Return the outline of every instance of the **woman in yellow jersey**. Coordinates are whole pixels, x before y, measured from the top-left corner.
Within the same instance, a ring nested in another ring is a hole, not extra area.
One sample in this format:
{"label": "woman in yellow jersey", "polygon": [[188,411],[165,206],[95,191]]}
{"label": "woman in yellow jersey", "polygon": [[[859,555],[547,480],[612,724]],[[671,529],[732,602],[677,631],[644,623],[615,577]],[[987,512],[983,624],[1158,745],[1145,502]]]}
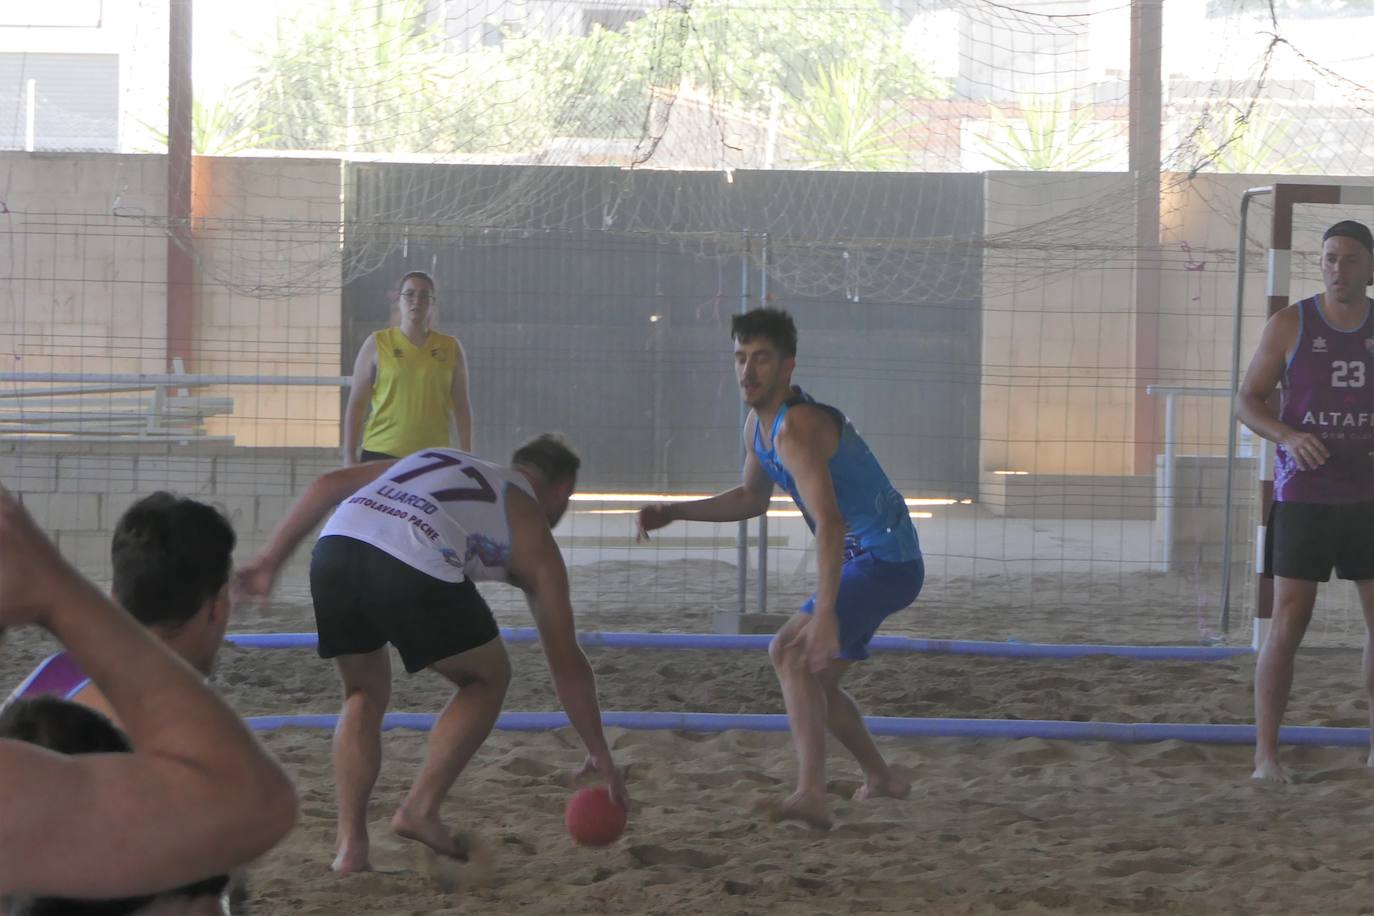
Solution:
{"label": "woman in yellow jersey", "polygon": [[[425,448],[452,446],[452,428],[456,425],[458,449],[472,450],[472,419],[464,350],[456,338],[430,330],[429,324],[436,297],[434,281],[425,271],[411,271],[403,277],[399,288],[400,326],[377,331],[364,341],[356,361],[344,421],[343,457],[345,464],[405,456]],[[364,427],[369,405],[371,412]]]}

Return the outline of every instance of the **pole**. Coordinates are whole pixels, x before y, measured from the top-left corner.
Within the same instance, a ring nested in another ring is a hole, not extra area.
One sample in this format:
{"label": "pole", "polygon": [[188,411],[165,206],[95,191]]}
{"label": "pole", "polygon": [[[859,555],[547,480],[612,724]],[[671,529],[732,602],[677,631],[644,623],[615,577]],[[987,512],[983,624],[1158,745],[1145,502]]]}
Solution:
{"label": "pole", "polygon": [[192,183],[193,150],[192,135],[192,0],[171,0],[169,7],[169,83],[167,186],[168,230],[166,280],[166,361],[169,369],[178,357],[187,365],[191,364],[193,302],[192,297],[193,267],[191,249]]}
{"label": "pole", "polygon": [[[757,586],[758,612],[762,614],[767,612],[768,598],[768,584],[767,580],[768,562],[768,530],[769,526],[767,508],[759,517],[758,528]],[[769,253],[768,237],[765,233],[762,238],[762,265],[760,271],[760,289],[758,305],[763,306],[767,300],[767,293]]]}
{"label": "pole", "polygon": [[1158,370],[1160,188],[1162,111],[1162,0],[1131,0],[1129,111],[1129,156],[1135,191],[1135,346],[1134,473],[1154,473],[1156,404],[1145,391]]}
{"label": "pole", "polygon": [[[737,525],[737,614],[739,619],[743,618],[747,604],[748,550],[748,520],[740,520]],[[750,279],[750,237],[746,229],[743,234],[743,253],[741,259],[740,313],[748,311],[751,286]],[[740,405],[740,424],[742,431],[747,423],[748,409],[741,398]],[[741,468],[746,457],[745,451],[747,447],[741,434]]]}
{"label": "pole", "polygon": [[25,81],[25,120],[24,151],[33,152],[36,147],[36,78],[30,78]]}
{"label": "pole", "polygon": [[1240,371],[1246,259],[1248,211],[1251,199],[1256,196],[1272,193],[1272,187],[1256,187],[1244,192],[1241,199],[1237,249],[1237,270],[1235,316],[1233,333],[1229,407],[1227,457],[1224,502],[1224,521],[1220,627],[1223,634],[1229,634],[1230,608],[1231,565],[1233,550],[1232,536],[1234,468],[1237,436],[1236,403]]}

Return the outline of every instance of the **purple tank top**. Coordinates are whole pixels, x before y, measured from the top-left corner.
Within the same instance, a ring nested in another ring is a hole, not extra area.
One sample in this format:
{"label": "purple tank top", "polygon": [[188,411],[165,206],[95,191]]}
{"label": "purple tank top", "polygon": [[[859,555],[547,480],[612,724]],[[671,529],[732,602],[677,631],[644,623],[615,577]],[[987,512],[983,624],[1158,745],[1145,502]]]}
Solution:
{"label": "purple tank top", "polygon": [[1367,300],[1365,319],[1357,329],[1345,331],[1332,327],[1322,313],[1315,296],[1299,303],[1300,324],[1296,347],[1286,365],[1281,401],[1280,420],[1291,427],[1318,436],[1330,451],[1330,457],[1320,469],[1301,471],[1282,445],[1278,448],[1274,482],[1276,501],[1339,504],[1374,501],[1374,462],[1369,453],[1374,450],[1374,306],[1374,300]]}
{"label": "purple tank top", "polygon": [[19,686],[10,697],[8,703],[20,699],[51,695],[70,700],[89,683],[89,679],[66,652],[60,652],[45,659]]}

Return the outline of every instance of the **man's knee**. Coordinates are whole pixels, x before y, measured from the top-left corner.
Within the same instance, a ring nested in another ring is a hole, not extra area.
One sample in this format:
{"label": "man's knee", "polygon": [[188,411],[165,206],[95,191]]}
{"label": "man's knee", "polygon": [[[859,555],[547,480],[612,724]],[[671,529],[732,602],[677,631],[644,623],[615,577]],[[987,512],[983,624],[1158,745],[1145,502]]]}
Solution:
{"label": "man's knee", "polygon": [[771,662],[775,668],[781,667],[785,648],[783,633],[779,632],[773,636],[768,645],[768,654]]}
{"label": "man's knee", "polygon": [[770,659],[779,676],[790,676],[796,674],[811,673],[804,644],[794,642],[795,636],[784,637],[780,634],[770,642],[769,651]]}
{"label": "man's knee", "polygon": [[463,658],[455,657],[436,663],[433,668],[460,689],[482,686],[504,696],[513,676],[509,657],[502,646],[489,651],[478,650],[471,656]]}
{"label": "man's knee", "polygon": [[385,711],[390,702],[390,692],[389,685],[368,685],[364,686],[344,687],[344,703],[358,712],[379,715]]}
{"label": "man's knee", "polygon": [[512,670],[509,657],[506,653],[502,652],[483,676],[483,680],[491,689],[503,697],[508,689],[512,679]]}
{"label": "man's knee", "polygon": [[780,671],[795,664],[799,654],[798,647],[792,644],[796,638],[796,629],[785,627],[774,635],[769,644],[768,649],[769,656],[774,668]]}
{"label": "man's knee", "polygon": [[1295,654],[1309,625],[1312,615],[1312,608],[1308,606],[1275,607],[1275,614],[1265,645],[1272,645],[1274,650],[1280,650],[1291,654]]}

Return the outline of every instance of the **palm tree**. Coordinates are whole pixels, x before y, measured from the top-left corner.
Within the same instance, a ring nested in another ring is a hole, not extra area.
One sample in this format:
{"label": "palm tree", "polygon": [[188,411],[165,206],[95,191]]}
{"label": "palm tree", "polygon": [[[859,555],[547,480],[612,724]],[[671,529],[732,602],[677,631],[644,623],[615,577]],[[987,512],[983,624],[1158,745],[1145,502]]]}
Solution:
{"label": "palm tree", "polygon": [[1021,118],[1014,121],[1006,118],[996,106],[990,107],[990,117],[994,129],[989,136],[979,140],[983,152],[990,160],[1006,169],[1046,171],[1085,171],[1110,160],[1114,152],[1108,145],[1115,132],[1109,125],[1091,126],[1093,111],[1090,106],[1073,107],[1067,93],[1058,93],[1051,96],[1022,96],[1019,103]]}
{"label": "palm tree", "polygon": [[860,61],[848,60],[820,68],[814,79],[804,82],[800,99],[795,101],[788,133],[794,144],[794,155],[811,168],[871,171],[899,169],[907,163],[907,152],[894,140],[895,122],[901,111],[894,107],[885,109],[871,68]]}
{"label": "palm tree", "polygon": [[1249,174],[1304,173],[1313,171],[1311,154],[1316,148],[1315,143],[1295,147],[1291,138],[1295,121],[1281,118],[1281,110],[1263,108],[1253,103],[1243,107],[1228,101],[1202,113],[1189,139],[1196,152],[1196,161],[1191,170]]}

